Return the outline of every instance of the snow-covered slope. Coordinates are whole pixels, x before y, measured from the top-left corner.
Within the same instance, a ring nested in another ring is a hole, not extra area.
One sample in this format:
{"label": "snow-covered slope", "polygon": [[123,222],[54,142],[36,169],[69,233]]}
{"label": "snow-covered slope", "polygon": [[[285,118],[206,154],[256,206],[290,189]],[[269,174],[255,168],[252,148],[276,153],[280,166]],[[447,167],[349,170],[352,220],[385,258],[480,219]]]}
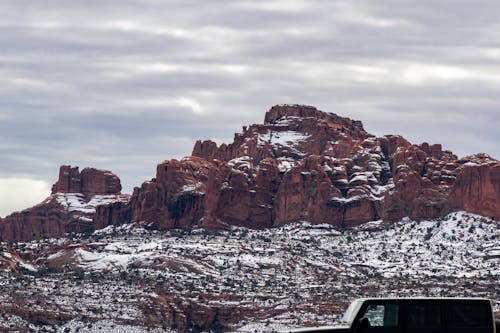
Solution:
{"label": "snow-covered slope", "polygon": [[[292,326],[333,323],[352,299],[365,296],[401,296],[418,295],[441,296],[479,296],[492,298],[496,303],[496,310],[500,311],[500,225],[495,221],[459,211],[440,220],[415,222],[407,219],[390,226],[378,221],[367,223],[354,230],[340,231],[328,224],[314,225],[304,222],[263,230],[236,228],[226,231],[210,231],[199,229],[188,231],[173,230],[166,232],[149,231],[128,225],[99,230],[88,238],[65,238],[15,244],[15,248],[24,257],[30,257],[40,273],[0,274],[0,313],[0,329],[13,326],[67,332],[100,331],[114,332],[118,329],[137,331],[172,329],[178,332],[270,332]],[[43,312],[45,320],[33,320]]]}

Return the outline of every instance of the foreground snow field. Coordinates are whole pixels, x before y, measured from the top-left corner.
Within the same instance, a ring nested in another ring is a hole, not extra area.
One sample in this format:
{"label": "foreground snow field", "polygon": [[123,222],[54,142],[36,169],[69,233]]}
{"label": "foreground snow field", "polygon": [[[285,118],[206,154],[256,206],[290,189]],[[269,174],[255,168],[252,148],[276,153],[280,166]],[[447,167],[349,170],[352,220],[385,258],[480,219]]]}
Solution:
{"label": "foreground snow field", "polygon": [[390,226],[376,220],[353,230],[340,231],[327,224],[313,225],[303,222],[265,230],[233,229],[226,231],[191,230],[149,231],[130,225],[111,227],[86,235],[13,244],[3,244],[0,253],[4,268],[0,274],[0,330],[72,332],[243,332],[272,332],[286,327],[334,323],[352,299],[367,296],[476,296],[492,298],[495,302],[496,311],[500,311],[500,223],[478,216],[458,211],[441,220],[416,222],[406,219]]}

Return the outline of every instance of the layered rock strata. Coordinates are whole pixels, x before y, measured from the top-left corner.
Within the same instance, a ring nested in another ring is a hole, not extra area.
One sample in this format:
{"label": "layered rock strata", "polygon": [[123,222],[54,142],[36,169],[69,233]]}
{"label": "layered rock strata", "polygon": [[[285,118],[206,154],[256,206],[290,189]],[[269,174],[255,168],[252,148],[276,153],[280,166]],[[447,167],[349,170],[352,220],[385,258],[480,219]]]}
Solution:
{"label": "layered rock strata", "polygon": [[329,223],[341,227],[350,227],[374,220],[396,221],[406,216],[416,219],[430,219],[446,215],[451,211],[464,210],[500,220],[500,163],[486,154],[479,154],[459,159],[452,152],[442,149],[441,145],[412,144],[402,137],[393,135],[376,137],[366,132],[361,122],[320,111],[310,106],[283,105],[273,107],[265,114],[265,123],[244,127],[242,133],[235,134],[233,143],[218,145],[210,140],[196,142],[192,155],[180,161],[174,160],[166,161],[158,165],[156,177],[135,190],[131,200],[131,220],[156,228],[185,228],[195,226],[218,228],[229,225],[262,228],[303,220],[315,223]]}
{"label": "layered rock strata", "polygon": [[10,215],[0,221],[0,241],[9,241],[26,240],[61,236],[67,233],[92,231],[96,228],[102,228],[121,219],[126,219],[123,215],[117,213],[116,206],[121,208],[129,201],[129,195],[121,195],[121,186],[120,179],[110,171],[91,168],[84,168],[80,174],[79,167],[61,166],[58,181],[52,186],[52,194],[41,203],[31,208]]}
{"label": "layered rock strata", "polygon": [[437,218],[454,211],[463,210],[500,220],[500,162],[485,154],[480,154],[459,158],[438,144],[413,144],[397,134],[377,137],[366,132],[361,122],[320,111],[311,106],[295,105],[276,105],[266,113],[264,123],[243,127],[243,132],[235,134],[233,143],[219,145],[209,140],[196,142],[191,156],[180,160],[166,160],[157,166],[156,177],[134,189],[132,196],[120,195],[121,186],[118,177],[109,171],[86,168],[81,171],[76,167],[62,166],[51,196],[41,204],[25,211],[13,214],[0,222],[0,240],[28,239],[60,235],[66,232],[79,232],[121,223],[135,222],[148,228],[161,229],[201,227],[206,228],[225,228],[232,225],[254,228],[264,228],[303,220],[317,224],[325,222],[344,229],[374,220],[397,221],[406,216],[416,220]]}
{"label": "layered rock strata", "polygon": [[116,175],[109,171],[92,168],[84,168],[80,174],[79,167],[73,167],[68,165],[60,166],[59,176],[58,181],[52,186],[52,194],[59,193],[80,193],[89,198],[95,195],[110,195],[119,194],[121,191],[121,184],[120,179]]}

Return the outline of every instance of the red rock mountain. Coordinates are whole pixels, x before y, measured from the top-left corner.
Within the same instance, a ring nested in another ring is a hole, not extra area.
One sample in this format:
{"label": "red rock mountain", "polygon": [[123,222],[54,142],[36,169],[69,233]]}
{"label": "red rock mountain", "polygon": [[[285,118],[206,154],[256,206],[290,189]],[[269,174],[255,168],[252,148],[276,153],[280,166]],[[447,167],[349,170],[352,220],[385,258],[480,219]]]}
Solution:
{"label": "red rock mountain", "polygon": [[[180,160],[164,161],[157,166],[156,177],[135,189],[129,201],[121,195],[110,202],[98,205],[94,212],[85,218],[92,219],[85,226],[95,228],[132,221],[150,228],[160,229],[200,227],[211,228],[222,228],[232,225],[256,228],[263,228],[302,220],[314,223],[328,223],[341,227],[350,227],[374,220],[396,221],[406,216],[416,219],[436,218],[461,209],[500,220],[500,162],[482,153],[459,159],[450,151],[442,150],[442,145],[412,144],[402,137],[393,135],[376,137],[366,132],[361,122],[320,111],[311,106],[293,105],[273,106],[266,114],[264,123],[242,128],[242,133],[235,134],[233,143],[218,145],[210,140],[196,143],[191,156]],[[81,229],[58,212],[55,218],[51,212],[62,205],[55,198],[60,193],[79,192],[87,201],[94,195],[116,195],[120,192],[119,179],[109,172],[85,168],[80,174],[77,168],[62,167],[58,182],[54,185],[51,199],[36,207],[10,216],[0,223],[0,239],[14,239],[47,236]]]}
{"label": "red rock mountain", "polygon": [[135,189],[131,201],[131,220],[145,223],[155,228],[169,228],[197,226],[216,228],[231,225],[261,228],[303,220],[315,223],[329,223],[341,227],[349,227],[373,220],[395,221],[407,216],[415,219],[436,218],[458,209],[500,219],[500,163],[487,155],[479,154],[459,159],[450,151],[443,151],[441,145],[413,145],[401,136],[376,137],[364,131],[362,123],[320,111],[310,106],[282,105],[271,108],[266,114],[264,124],[244,127],[242,133],[235,134],[233,144],[217,146],[213,141],[197,141],[191,156],[180,161],[172,160],[158,164],[156,178]]}
{"label": "red rock mountain", "polygon": [[[116,175],[109,171],[92,168],[84,168],[80,174],[79,167],[61,166],[58,180],[53,186],[51,195],[41,203],[31,208],[10,215],[0,221],[0,241],[25,240],[60,236],[66,233],[88,231],[107,226],[112,219],[101,213],[104,204],[106,214],[112,213],[115,206],[122,207],[129,199],[129,195],[120,195],[121,185],[120,180]],[[116,220],[124,217],[115,217]]]}

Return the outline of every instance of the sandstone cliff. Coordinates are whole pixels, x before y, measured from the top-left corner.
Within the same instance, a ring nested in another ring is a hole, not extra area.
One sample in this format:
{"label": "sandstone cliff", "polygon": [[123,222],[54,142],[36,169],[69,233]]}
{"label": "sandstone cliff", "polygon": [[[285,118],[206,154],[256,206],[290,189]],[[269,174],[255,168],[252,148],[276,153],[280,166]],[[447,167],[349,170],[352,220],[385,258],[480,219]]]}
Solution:
{"label": "sandstone cliff", "polygon": [[194,226],[208,228],[224,228],[232,225],[254,228],[264,228],[302,220],[314,223],[328,223],[340,227],[351,227],[373,220],[397,221],[406,216],[413,219],[436,218],[454,211],[463,210],[500,220],[500,162],[485,154],[477,154],[460,159],[451,152],[442,149],[441,145],[424,143],[416,145],[397,135],[376,137],[366,132],[361,122],[320,111],[311,106],[293,105],[279,105],[273,107],[266,113],[264,123],[243,127],[243,132],[235,134],[233,143],[218,145],[210,140],[196,142],[191,156],[180,160],[166,160],[157,166],[156,177],[134,189],[132,196],[120,195],[121,187],[119,177],[108,171],[87,168],[79,172],[78,167],[62,166],[51,196],[41,204],[25,211],[13,214],[0,222],[0,240],[28,239],[60,235],[66,232],[79,232],[121,223],[134,222],[152,229],[190,228]]}
{"label": "sandstone cliff", "polygon": [[84,168],[80,174],[79,167],[72,167],[68,165],[60,166],[59,176],[58,181],[52,186],[52,194],[59,193],[80,193],[89,198],[95,195],[108,195],[119,194],[121,191],[121,185],[120,180],[116,175],[109,171],[92,168]]}
{"label": "sandstone cliff", "polygon": [[114,216],[124,217],[121,215],[116,215],[114,207],[120,207],[128,201],[129,195],[120,195],[121,187],[120,180],[116,175],[109,171],[92,168],[84,168],[80,174],[79,167],[61,166],[58,181],[52,186],[52,194],[41,203],[31,208],[10,215],[0,221],[0,241],[28,240],[41,238],[62,236],[66,233],[77,232],[84,232],[104,227],[117,220]]}
{"label": "sandstone cliff", "polygon": [[453,211],[461,210],[500,219],[500,162],[482,153],[460,159],[451,152],[442,149],[441,145],[412,144],[400,136],[375,137],[364,130],[362,123],[320,111],[310,106],[282,105],[271,108],[265,115],[265,123],[244,127],[242,133],[235,134],[233,143],[218,146],[210,140],[197,142],[190,157],[180,160],[166,161],[158,165],[156,177],[135,190],[131,200],[131,220],[156,228],[170,228],[198,226],[216,228],[232,225],[261,228],[303,220],[315,223],[329,223],[341,227],[350,227],[374,220],[396,221],[406,216],[416,219],[441,217]]}

